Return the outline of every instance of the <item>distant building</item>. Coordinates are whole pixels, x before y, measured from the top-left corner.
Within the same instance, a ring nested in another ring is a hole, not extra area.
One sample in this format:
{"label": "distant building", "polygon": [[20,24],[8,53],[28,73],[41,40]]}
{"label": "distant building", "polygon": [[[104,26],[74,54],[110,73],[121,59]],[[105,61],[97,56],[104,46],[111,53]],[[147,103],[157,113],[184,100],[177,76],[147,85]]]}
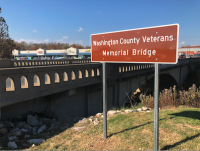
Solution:
{"label": "distant building", "polygon": [[199,54],[200,56],[200,46],[192,46],[188,47],[180,48],[178,50],[179,55],[183,54],[187,55],[191,55],[189,56],[196,54],[194,55],[198,55]]}
{"label": "distant building", "polygon": [[50,50],[40,49],[42,48],[35,50],[16,50],[16,49],[12,51],[12,55],[16,58],[17,57],[31,57],[35,58],[33,57],[48,58],[55,58],[59,57],[70,58],[86,58],[91,57],[91,49],[79,49],[71,47],[67,49],[53,50],[54,49]]}

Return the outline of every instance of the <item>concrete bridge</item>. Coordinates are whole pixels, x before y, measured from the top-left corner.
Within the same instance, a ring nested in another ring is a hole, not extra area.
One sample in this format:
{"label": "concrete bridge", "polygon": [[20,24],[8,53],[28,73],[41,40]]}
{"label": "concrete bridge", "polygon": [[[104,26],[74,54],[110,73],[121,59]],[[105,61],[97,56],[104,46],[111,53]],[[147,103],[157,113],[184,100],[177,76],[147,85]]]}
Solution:
{"label": "concrete bridge", "polygon": [[[48,111],[52,111],[58,116],[82,117],[92,115],[103,110],[102,101],[102,63],[92,63],[88,60],[73,60],[69,63],[65,62],[67,60],[59,60],[56,64],[55,60],[33,61],[27,61],[3,60],[1,64],[0,73],[0,103],[1,119],[11,118],[17,115],[21,115],[30,111],[35,111],[40,112],[45,110]],[[131,94],[139,88],[149,88],[154,76],[154,64],[111,63],[107,63],[108,109],[110,109],[114,106],[122,106],[126,98],[126,93]],[[200,59],[196,58],[191,59],[179,59],[178,63],[174,65],[160,65],[160,85],[167,85],[171,86],[175,84],[179,87],[181,87],[186,78],[188,73],[196,66],[200,64]]]}

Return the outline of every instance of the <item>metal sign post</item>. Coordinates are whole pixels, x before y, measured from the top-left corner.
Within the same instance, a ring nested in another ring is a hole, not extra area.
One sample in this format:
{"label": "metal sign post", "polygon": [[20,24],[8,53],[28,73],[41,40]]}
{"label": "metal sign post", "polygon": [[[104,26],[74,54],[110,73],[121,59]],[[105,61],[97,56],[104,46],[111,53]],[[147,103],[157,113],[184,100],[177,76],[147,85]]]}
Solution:
{"label": "metal sign post", "polygon": [[159,64],[157,63],[155,63],[155,72],[154,87],[154,150],[158,150],[159,146]]}
{"label": "metal sign post", "polygon": [[106,64],[107,63],[103,62],[103,125],[104,137],[106,140],[107,136],[107,89],[106,74]]}

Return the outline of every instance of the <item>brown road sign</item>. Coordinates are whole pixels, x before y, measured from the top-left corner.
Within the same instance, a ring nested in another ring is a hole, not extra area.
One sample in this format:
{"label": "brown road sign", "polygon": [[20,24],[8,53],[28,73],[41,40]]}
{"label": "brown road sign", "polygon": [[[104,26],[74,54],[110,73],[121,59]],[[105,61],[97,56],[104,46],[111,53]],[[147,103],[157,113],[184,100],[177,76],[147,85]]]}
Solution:
{"label": "brown road sign", "polygon": [[96,34],[91,34],[91,51],[92,55],[91,57],[93,62],[123,62],[128,63],[126,62],[141,63],[164,63],[173,64],[177,63],[178,55],[178,46],[179,28],[179,24],[173,24],[169,25],[158,26],[145,28],[136,29],[111,32]]}

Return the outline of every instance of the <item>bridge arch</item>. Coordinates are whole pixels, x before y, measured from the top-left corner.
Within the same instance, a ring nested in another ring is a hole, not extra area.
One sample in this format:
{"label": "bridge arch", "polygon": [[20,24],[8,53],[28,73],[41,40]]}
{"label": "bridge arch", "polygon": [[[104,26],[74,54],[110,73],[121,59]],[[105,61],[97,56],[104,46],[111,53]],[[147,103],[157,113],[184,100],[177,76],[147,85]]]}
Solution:
{"label": "bridge arch", "polygon": [[79,79],[82,79],[82,73],[80,69],[79,72]]}
{"label": "bridge arch", "polygon": [[121,67],[119,67],[119,73],[121,73]]}
{"label": "bridge arch", "polygon": [[68,81],[68,76],[66,72],[64,72],[63,75],[63,79],[64,81]]}
{"label": "bridge arch", "polygon": [[21,87],[22,89],[27,88],[28,88],[28,81],[26,77],[24,76],[22,76],[21,79]]}
{"label": "bridge arch", "polygon": [[100,76],[100,71],[97,67],[97,76]]}
{"label": "bridge arch", "polygon": [[94,77],[94,70],[92,68],[91,73],[91,77]]}
{"label": "bridge arch", "polygon": [[46,72],[45,77],[45,84],[51,84],[49,73],[48,75]]}
{"label": "bridge arch", "polygon": [[[171,74],[167,73],[161,73],[159,76],[159,90],[161,91],[165,89],[168,89],[174,85],[176,85],[178,88],[178,83],[175,78],[175,76],[174,78]],[[148,79],[147,77],[145,81],[145,77],[141,82],[139,87],[137,87],[141,90],[140,91],[144,92],[148,90],[149,93],[154,92],[154,75],[151,75]]]}
{"label": "bridge arch", "polygon": [[76,80],[76,76],[74,71],[72,71],[71,74],[71,80]]}
{"label": "bridge arch", "polygon": [[33,80],[33,85],[36,86],[40,86],[40,80],[38,75],[34,75]]}
{"label": "bridge arch", "polygon": [[59,83],[60,81],[59,74],[56,72],[54,76],[55,76],[55,83]]}
{"label": "bridge arch", "polygon": [[5,82],[6,82],[6,91],[15,91],[14,80],[13,82],[12,78],[8,77]]}
{"label": "bridge arch", "polygon": [[88,70],[85,70],[85,77],[89,77]]}

